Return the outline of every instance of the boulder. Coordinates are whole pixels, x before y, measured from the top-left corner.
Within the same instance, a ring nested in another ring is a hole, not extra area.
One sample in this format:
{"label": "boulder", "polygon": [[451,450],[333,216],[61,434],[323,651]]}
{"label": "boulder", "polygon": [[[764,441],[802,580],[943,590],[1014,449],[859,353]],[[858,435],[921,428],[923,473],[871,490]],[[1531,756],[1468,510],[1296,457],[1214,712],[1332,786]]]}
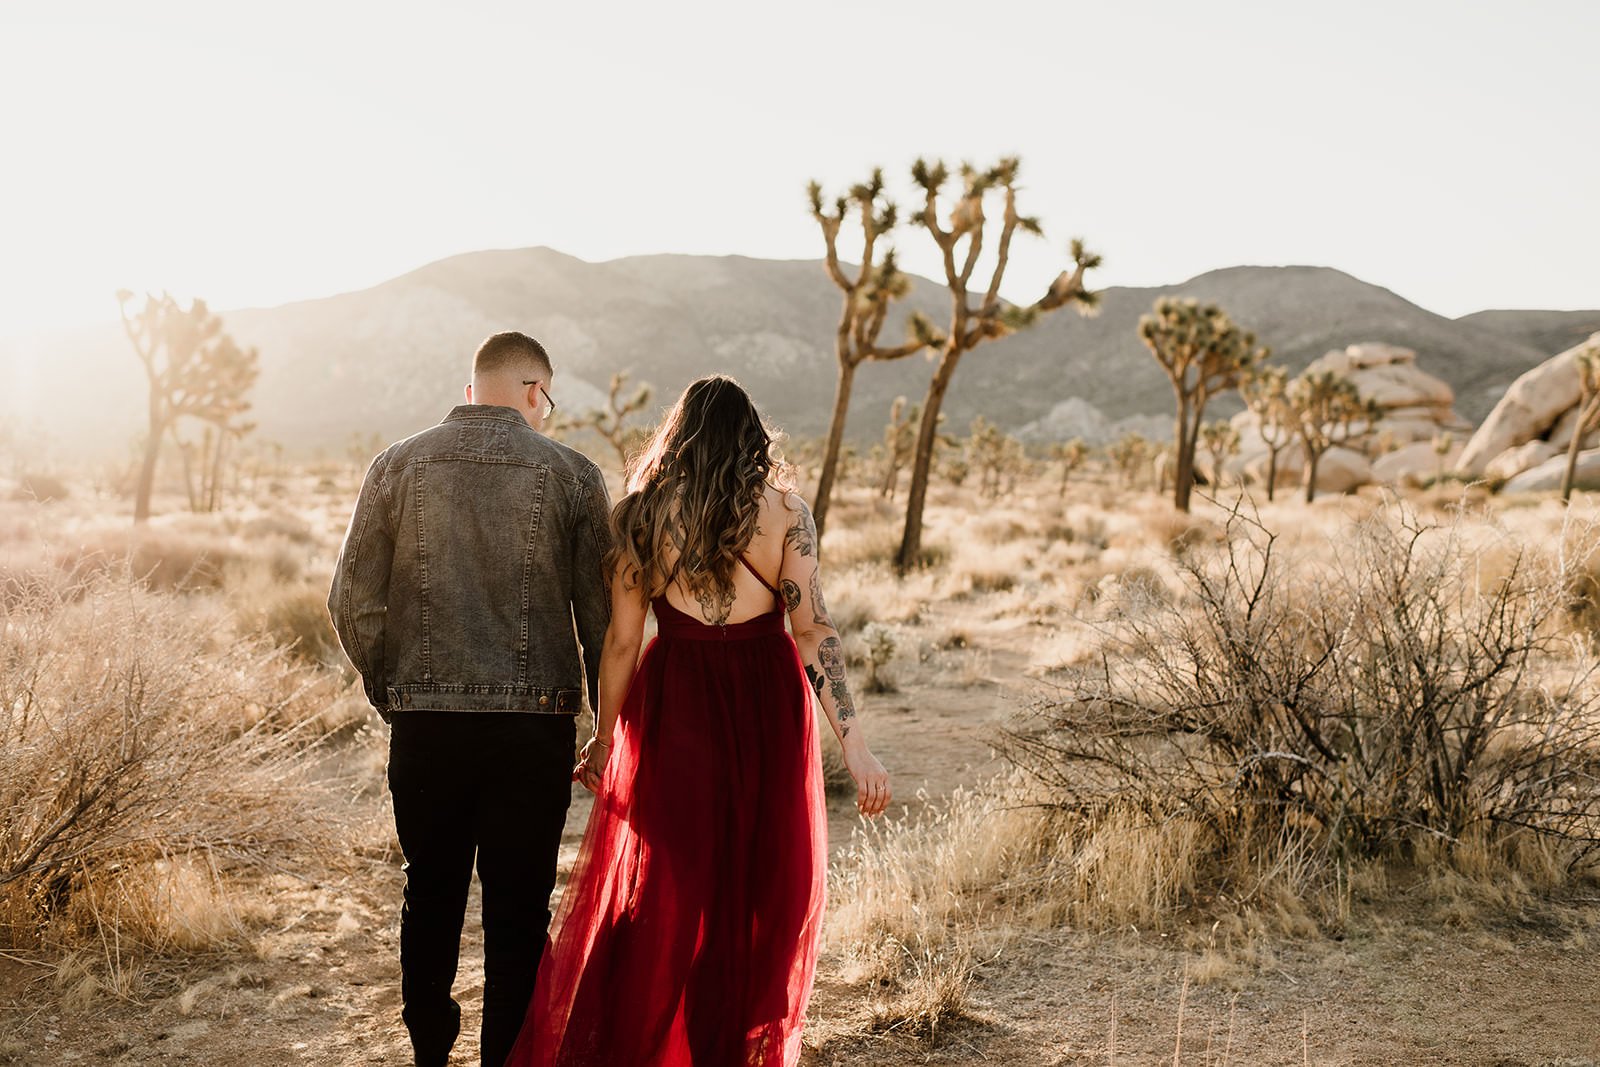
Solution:
{"label": "boulder", "polygon": [[1501,453],[1488,463],[1482,472],[1483,476],[1492,480],[1507,481],[1524,472],[1541,464],[1553,456],[1564,453],[1564,449],[1544,440],[1533,440]]}
{"label": "boulder", "polygon": [[[1570,442],[1579,420],[1581,412],[1581,405],[1575,405],[1559,418],[1544,439],[1564,450]],[[1585,437],[1581,448],[1587,449],[1596,446],[1600,431],[1591,430]]]}
{"label": "boulder", "polygon": [[1373,465],[1364,453],[1343,447],[1333,447],[1322,456],[1317,465],[1316,488],[1318,492],[1335,493],[1347,493],[1372,481]]}
{"label": "boulder", "polygon": [[[1506,493],[1553,491],[1559,490],[1566,463],[1566,455],[1553,456],[1542,463],[1515,476],[1504,485],[1501,492]],[[1574,482],[1575,488],[1590,490],[1600,489],[1600,448],[1579,453]]]}
{"label": "boulder", "polygon": [[1351,379],[1364,399],[1374,401],[1386,409],[1419,408],[1438,411],[1443,416],[1450,416],[1454,398],[1453,390],[1446,382],[1417,368],[1415,351],[1397,346],[1366,342],[1330,352],[1309,364],[1307,372],[1332,371]]}
{"label": "boulder", "polygon": [[[1437,475],[1441,468],[1441,460],[1431,441],[1418,441],[1381,456],[1372,463],[1371,480],[1377,483],[1395,485],[1416,485]],[[1462,445],[1455,443],[1445,455],[1442,462],[1443,469],[1450,470],[1454,460],[1460,453]]]}
{"label": "boulder", "polygon": [[1566,412],[1577,405],[1581,396],[1581,386],[1575,356],[1581,345],[1565,351],[1529,370],[1516,380],[1467,444],[1460,461],[1460,470],[1474,477],[1483,474],[1491,461],[1505,451],[1545,436]]}

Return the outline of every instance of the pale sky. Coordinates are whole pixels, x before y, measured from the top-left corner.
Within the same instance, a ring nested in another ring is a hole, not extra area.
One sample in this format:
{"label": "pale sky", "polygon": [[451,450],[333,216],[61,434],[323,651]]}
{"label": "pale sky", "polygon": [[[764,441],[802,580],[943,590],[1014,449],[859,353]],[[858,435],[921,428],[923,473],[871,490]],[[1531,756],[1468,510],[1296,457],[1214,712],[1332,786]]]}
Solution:
{"label": "pale sky", "polygon": [[[1042,217],[1047,235],[1015,250],[1007,293],[1029,299],[1065,264],[1066,239],[1081,233],[1107,257],[1098,284],[1161,284],[1236,263],[1333,265],[1449,316],[1487,307],[1600,308],[1600,2],[1439,0],[971,3],[920,2],[384,3],[84,3],[0,1],[0,337],[114,317],[114,289],[166,289],[223,307],[272,304],[366,287],[440,257],[487,247],[550,246],[591,261],[656,251],[815,259],[822,245],[802,199],[809,177],[836,189],[881,164],[908,200],[907,166],[919,153],[986,162],[1005,152],[1023,156],[1024,210]],[[927,236],[909,230],[899,240],[908,267],[935,272]]]}

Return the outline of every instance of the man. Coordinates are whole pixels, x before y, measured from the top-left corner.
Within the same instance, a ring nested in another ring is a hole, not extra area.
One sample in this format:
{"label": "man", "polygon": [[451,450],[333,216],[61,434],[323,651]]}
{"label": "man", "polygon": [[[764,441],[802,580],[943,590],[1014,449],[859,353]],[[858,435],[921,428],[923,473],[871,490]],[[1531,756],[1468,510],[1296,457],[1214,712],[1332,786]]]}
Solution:
{"label": "man", "polygon": [[609,546],[607,491],[595,463],[538,432],[553,411],[551,362],[532,337],[510,331],[489,337],[476,352],[467,398],[437,425],[391,446],[375,459],[365,477],[335,572],[328,607],[342,646],[362,677],[368,699],[391,727],[388,778],[406,877],[401,922],[402,1013],[419,1067],[445,1064],[459,1030],[461,1010],[451,994],[474,861],[481,881],[485,961],[481,1063],[501,1067],[522,1023],[546,939],[559,845],[570,797],[577,714],[584,680],[593,704],[610,604],[601,561]]}

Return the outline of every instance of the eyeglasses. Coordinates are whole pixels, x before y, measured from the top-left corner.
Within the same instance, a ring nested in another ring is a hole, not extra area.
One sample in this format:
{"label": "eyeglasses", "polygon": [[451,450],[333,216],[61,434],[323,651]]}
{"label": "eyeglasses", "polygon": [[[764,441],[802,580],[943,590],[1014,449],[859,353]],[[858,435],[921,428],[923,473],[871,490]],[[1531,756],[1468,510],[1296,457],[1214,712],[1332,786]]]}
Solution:
{"label": "eyeglasses", "polygon": [[545,408],[542,414],[542,418],[547,419],[552,416],[556,408],[556,403],[550,396],[541,382],[537,380],[523,380],[521,384],[528,385],[539,384],[541,393],[545,402]]}

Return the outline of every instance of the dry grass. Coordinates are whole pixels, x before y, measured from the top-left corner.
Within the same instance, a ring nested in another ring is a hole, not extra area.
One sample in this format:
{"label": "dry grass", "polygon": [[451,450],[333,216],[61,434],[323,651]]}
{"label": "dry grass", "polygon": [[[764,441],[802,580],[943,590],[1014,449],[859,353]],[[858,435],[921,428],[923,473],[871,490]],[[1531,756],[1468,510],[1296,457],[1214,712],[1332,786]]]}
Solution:
{"label": "dry grass", "polygon": [[236,937],[244,913],[228,902],[225,886],[229,873],[255,864],[333,855],[339,825],[303,817],[309,791],[303,754],[329,691],[321,678],[293,668],[269,642],[234,638],[210,613],[138,585],[127,577],[99,576],[35,594],[6,608],[0,638],[0,932],[12,945],[101,943],[118,947],[108,958],[211,947]]}

